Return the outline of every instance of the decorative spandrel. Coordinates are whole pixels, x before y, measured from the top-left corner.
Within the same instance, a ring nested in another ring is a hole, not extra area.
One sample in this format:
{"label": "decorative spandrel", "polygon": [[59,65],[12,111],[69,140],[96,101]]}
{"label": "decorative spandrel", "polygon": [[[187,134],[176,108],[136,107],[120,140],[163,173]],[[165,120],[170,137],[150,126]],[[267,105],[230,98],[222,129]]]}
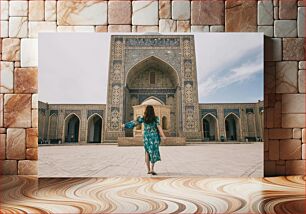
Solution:
{"label": "decorative spandrel", "polygon": [[238,109],[224,109],[224,117],[225,117],[231,113],[233,113],[239,117],[240,117],[240,110]]}
{"label": "decorative spandrel", "polygon": [[81,114],[81,110],[65,110],[65,117],[66,117],[71,114],[74,114],[80,116]]}
{"label": "decorative spandrel", "polygon": [[103,110],[88,110],[87,113],[87,119],[94,114],[96,114],[100,116],[102,119],[103,117]]}
{"label": "decorative spandrel", "polygon": [[200,113],[201,114],[201,118],[202,118],[208,114],[212,114],[213,115],[217,118],[218,117],[217,113],[217,109],[202,109]]}
{"label": "decorative spandrel", "polygon": [[50,115],[54,114],[57,115],[58,115],[58,110],[50,110]]}

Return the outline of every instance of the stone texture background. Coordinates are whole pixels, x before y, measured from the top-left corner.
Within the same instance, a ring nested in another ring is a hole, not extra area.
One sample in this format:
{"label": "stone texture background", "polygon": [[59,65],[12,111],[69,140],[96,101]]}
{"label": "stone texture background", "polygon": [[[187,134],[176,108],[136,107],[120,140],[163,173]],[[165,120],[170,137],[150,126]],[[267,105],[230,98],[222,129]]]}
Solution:
{"label": "stone texture background", "polygon": [[37,37],[39,32],[210,32],[264,32],[265,36],[265,130],[264,166],[265,176],[282,175],[305,174],[306,151],[305,104],[305,45],[304,41],[305,33],[305,1],[289,0],[161,0],[111,0],[107,1],[97,0],[61,0],[57,1],[53,0],[16,0],[6,1],[1,0],[0,33],[0,56],[1,60],[0,97],[0,158],[2,174],[37,175],[37,169],[37,71]]}

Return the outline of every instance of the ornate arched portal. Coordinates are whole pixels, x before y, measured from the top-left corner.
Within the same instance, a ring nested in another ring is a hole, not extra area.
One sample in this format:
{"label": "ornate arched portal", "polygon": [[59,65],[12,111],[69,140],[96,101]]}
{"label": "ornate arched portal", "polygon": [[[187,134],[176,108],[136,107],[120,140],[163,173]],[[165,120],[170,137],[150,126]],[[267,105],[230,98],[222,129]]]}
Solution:
{"label": "ornate arched portal", "polygon": [[133,119],[133,106],[139,105],[149,97],[155,97],[162,101],[165,105],[170,106],[171,112],[168,122],[168,128],[170,136],[177,137],[185,137],[189,140],[201,140],[201,134],[199,112],[197,80],[194,40],[194,36],[190,35],[113,35],[111,38],[111,43],[107,106],[106,122],[105,141],[115,142],[119,137],[125,134],[119,125]]}
{"label": "ornate arched portal", "polygon": [[[154,56],[150,56],[136,64],[128,71],[125,84],[125,93],[124,112],[125,120],[128,121],[132,120],[134,116],[133,106],[136,106],[144,103],[153,97],[157,101],[163,105],[169,106],[171,114],[179,117],[179,104],[177,98],[181,96],[178,88],[180,85],[179,77],[177,72],[172,66],[160,59]],[[179,132],[178,128],[175,124],[169,132],[176,137]],[[132,136],[132,131],[130,130],[126,130],[126,136]],[[177,125],[177,121],[170,121]]]}

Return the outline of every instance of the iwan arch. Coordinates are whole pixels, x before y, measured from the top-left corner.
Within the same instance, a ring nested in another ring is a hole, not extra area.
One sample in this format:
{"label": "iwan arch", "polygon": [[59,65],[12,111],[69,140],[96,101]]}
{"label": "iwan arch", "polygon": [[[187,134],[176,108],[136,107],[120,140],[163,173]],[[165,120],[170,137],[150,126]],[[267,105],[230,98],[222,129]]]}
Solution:
{"label": "iwan arch", "polygon": [[[123,105],[125,122],[136,118],[144,113],[144,107],[142,108],[143,110],[136,115],[135,107],[140,105],[144,106],[148,104],[154,105],[156,111],[159,111],[159,108],[165,108],[159,118],[162,119],[171,121],[166,131],[170,137],[179,135],[180,131],[177,125],[181,120],[179,116],[180,109],[179,100],[177,97],[181,97],[180,83],[180,79],[177,71],[166,62],[154,56],[149,57],[144,59],[132,67],[127,73],[124,88],[124,101]],[[130,129],[125,131],[125,136],[133,136]]]}
{"label": "iwan arch", "polygon": [[87,143],[117,143],[118,138],[135,136],[141,128],[137,127],[133,130],[122,130],[120,125],[141,115],[145,105],[151,104],[155,106],[166,134],[170,137],[185,138],[187,142],[214,141],[253,141],[263,139],[263,102],[249,103],[232,103],[198,104],[198,88],[194,37],[190,35],[113,35],[111,39],[107,101],[106,105],[65,105],[40,103],[39,110],[39,135],[42,140],[53,141]]}

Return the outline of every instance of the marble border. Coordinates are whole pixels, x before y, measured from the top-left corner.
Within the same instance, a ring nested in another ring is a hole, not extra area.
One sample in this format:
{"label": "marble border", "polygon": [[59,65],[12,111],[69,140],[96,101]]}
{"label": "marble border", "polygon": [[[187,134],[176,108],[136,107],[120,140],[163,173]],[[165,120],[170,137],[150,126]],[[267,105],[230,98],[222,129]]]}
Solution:
{"label": "marble border", "polygon": [[304,42],[305,34],[305,1],[271,0],[225,0],[212,0],[208,1],[192,0],[111,0],[107,1],[99,0],[31,0],[9,1],[3,0],[0,4],[1,13],[0,20],[0,56],[1,60],[0,97],[0,158],[2,174],[37,175],[37,127],[38,123],[37,112],[37,37],[39,32],[263,32],[265,36],[265,68],[264,73],[265,99],[265,123],[264,164],[265,176],[305,174],[306,153],[305,94],[305,46]]}

